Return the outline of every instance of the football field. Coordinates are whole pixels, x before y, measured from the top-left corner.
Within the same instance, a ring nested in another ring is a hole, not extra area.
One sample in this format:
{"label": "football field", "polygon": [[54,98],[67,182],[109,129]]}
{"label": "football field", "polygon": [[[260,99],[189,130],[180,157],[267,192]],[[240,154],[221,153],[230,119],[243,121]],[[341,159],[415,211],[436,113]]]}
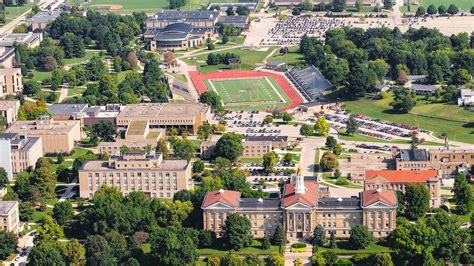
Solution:
{"label": "football field", "polygon": [[206,86],[209,90],[214,91],[220,96],[224,106],[233,109],[242,109],[247,110],[251,109],[258,110],[263,110],[276,108],[287,105],[290,102],[288,98],[275,81],[270,77],[259,77],[255,78],[244,78],[222,79],[209,79],[205,81]]}

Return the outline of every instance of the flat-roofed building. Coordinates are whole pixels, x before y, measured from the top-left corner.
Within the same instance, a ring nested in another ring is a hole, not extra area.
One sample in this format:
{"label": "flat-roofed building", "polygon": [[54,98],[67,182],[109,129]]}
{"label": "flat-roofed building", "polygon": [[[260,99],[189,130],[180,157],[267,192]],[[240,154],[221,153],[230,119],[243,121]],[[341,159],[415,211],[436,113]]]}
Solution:
{"label": "flat-roofed building", "polygon": [[397,198],[395,192],[387,190],[369,190],[361,192],[357,198],[334,198],[324,194],[316,181],[305,181],[303,176],[295,176],[289,183],[285,184],[282,197],[278,199],[264,199],[242,198],[240,192],[225,190],[207,192],[202,204],[203,214],[203,229],[214,231],[218,236],[222,236],[226,218],[231,214],[236,213],[249,219],[254,237],[262,237],[266,234],[272,235],[275,227],[279,224],[283,225],[288,239],[310,239],[316,226],[320,225],[324,227],[327,235],[334,232],[337,237],[348,238],[352,227],[359,224],[367,225],[369,231],[376,237],[384,237],[396,228],[396,218]]}
{"label": "flat-roofed building", "polygon": [[11,47],[1,47],[0,45],[0,65],[4,67],[5,68],[11,68],[15,67],[15,48]]}
{"label": "flat-roofed building", "polygon": [[0,98],[2,98],[6,96],[7,95],[16,95],[17,93],[22,91],[23,87],[21,69],[19,68],[2,68],[4,69],[0,69],[0,87],[1,89],[0,94]]}
{"label": "flat-roofed building", "polygon": [[150,130],[161,128],[175,128],[188,131],[192,134],[197,134],[198,129],[210,116],[210,107],[204,104],[190,103],[177,104],[167,103],[149,103],[145,104],[135,104],[127,105],[121,113],[117,117],[116,122],[119,129],[127,129],[132,121],[148,121],[148,123]]}
{"label": "flat-roofed building", "polygon": [[80,198],[89,198],[104,185],[115,187],[126,195],[131,192],[136,191],[143,191],[148,197],[155,198],[173,198],[173,195],[180,190],[186,189],[189,190],[193,189],[193,184],[190,161],[186,160],[164,160],[161,154],[148,153],[141,151],[126,152],[120,156],[112,156],[108,161],[102,160],[86,161],[79,171]]}
{"label": "flat-roofed building", "polygon": [[157,129],[149,130],[148,123],[144,123],[144,121],[135,121],[130,124],[142,123],[142,130],[135,129],[135,131],[129,130],[137,125],[130,125],[125,134],[125,138],[116,138],[114,142],[101,142],[97,147],[100,153],[105,153],[111,156],[116,154],[116,156],[120,155],[122,151],[122,146],[132,150],[141,150],[145,151],[150,150],[155,150],[158,142],[166,133],[163,129]]}
{"label": "flat-roofed building", "polygon": [[[287,148],[290,144],[287,136],[247,136],[242,142],[244,149],[241,158],[260,158],[267,153],[272,151],[278,148]],[[200,146],[200,154],[202,159],[209,159],[213,157],[218,139],[217,137],[207,141],[203,141]]]}
{"label": "flat-roofed building", "polygon": [[367,170],[378,169],[383,170],[394,169],[394,154],[386,152],[382,153],[362,153],[352,154],[347,158],[341,158],[338,160],[340,166],[341,174],[348,177],[350,181],[354,183],[364,185],[365,173]]}
{"label": "flat-roofed building", "polygon": [[148,17],[144,22],[145,29],[156,28],[162,29],[171,24],[178,23],[187,23],[197,28],[203,28],[214,29],[214,26],[217,21],[219,17],[219,12],[215,11],[199,10],[201,11],[170,11],[162,10],[156,13],[152,16]]}
{"label": "flat-roofed building", "polygon": [[249,28],[249,24],[250,25],[248,16],[242,15],[235,15],[233,16],[223,16],[219,17],[218,22],[219,23],[223,25],[228,25],[240,28],[243,30],[247,30]]}
{"label": "flat-roofed building", "polygon": [[68,120],[82,120],[82,119],[86,114],[85,112],[88,107],[88,104],[52,104],[52,105],[48,107],[48,111],[51,113],[51,117],[55,120],[59,121]]}
{"label": "flat-roofed building", "polygon": [[5,169],[10,180],[19,173],[36,164],[37,160],[43,156],[43,152],[42,139],[39,137],[30,137],[30,136],[13,133],[0,133],[0,150],[2,151],[0,154],[0,166]]}
{"label": "flat-roofed building", "polygon": [[[305,4],[304,0],[274,0],[274,4],[278,6],[299,6]],[[318,5],[322,3],[323,2],[326,4],[332,4],[334,0],[313,0],[310,2],[314,5]],[[375,0],[362,0],[362,2],[361,2],[363,6],[375,6],[376,2]],[[355,0],[347,0],[346,3],[347,6],[355,6],[357,1]]]}
{"label": "flat-roofed building", "polygon": [[3,230],[15,233],[15,234],[19,233],[20,229],[19,212],[19,205],[17,201],[0,201],[0,230]]}
{"label": "flat-roofed building", "polygon": [[45,29],[48,25],[50,23],[57,19],[60,16],[61,12],[60,10],[55,10],[51,11],[43,11],[39,12],[32,17],[27,20],[28,23],[31,31],[35,31],[37,29]]}
{"label": "flat-roofed building", "polygon": [[13,101],[0,101],[0,116],[4,119],[6,126],[7,127],[8,127],[14,122],[17,120],[18,111],[20,107],[20,101],[16,100],[11,100]]}
{"label": "flat-roofed building", "polygon": [[441,177],[437,170],[370,170],[366,172],[364,188],[367,190],[380,189],[399,191],[405,193],[408,185],[414,183],[420,183],[426,185],[430,195],[430,207],[435,208],[439,207],[441,204]]}
{"label": "flat-roofed building", "polygon": [[40,45],[41,41],[43,40],[43,36],[42,33],[37,33],[29,32],[27,33],[16,33],[0,34],[0,47],[13,47],[15,43],[20,43],[24,44],[28,47],[30,48],[34,48]]}
{"label": "flat-roofed building", "polygon": [[55,121],[47,116],[43,116],[39,120],[33,121],[17,121],[6,131],[10,133],[17,133],[34,137],[42,137],[43,151],[45,153],[68,153],[72,151],[76,142],[80,141],[81,137],[81,132],[80,121],[75,120],[61,121]]}

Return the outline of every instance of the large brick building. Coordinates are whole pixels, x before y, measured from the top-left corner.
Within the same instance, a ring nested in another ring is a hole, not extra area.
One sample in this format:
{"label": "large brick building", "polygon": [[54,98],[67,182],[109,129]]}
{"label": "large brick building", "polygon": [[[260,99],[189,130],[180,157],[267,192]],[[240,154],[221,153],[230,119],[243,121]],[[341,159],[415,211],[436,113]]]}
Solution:
{"label": "large brick building", "polygon": [[441,205],[441,177],[438,171],[434,170],[370,170],[366,172],[364,189],[368,190],[379,189],[398,191],[405,193],[407,185],[414,183],[421,183],[426,185],[430,195],[430,207],[436,208]]}
{"label": "large brick building", "polygon": [[155,103],[149,103],[147,104],[130,104],[125,107],[116,118],[116,122],[119,129],[125,130],[134,122],[147,122],[147,126],[151,129],[164,128],[175,128],[188,131],[192,134],[197,134],[198,129],[210,116],[210,107],[204,104],[191,103],[187,104]]}
{"label": "large brick building", "polygon": [[226,217],[232,213],[236,213],[249,219],[251,223],[252,234],[256,237],[262,237],[266,234],[272,234],[277,224],[283,224],[288,239],[309,239],[316,225],[322,225],[328,234],[333,230],[337,237],[346,238],[350,236],[350,231],[353,226],[360,224],[365,225],[372,234],[377,237],[387,236],[396,226],[396,216],[397,200],[395,192],[387,190],[368,190],[361,192],[358,198],[332,198],[314,181],[305,181],[302,176],[295,176],[289,183],[285,184],[283,194],[280,199],[262,199],[242,198],[240,192],[236,191],[221,190],[208,192],[205,197],[202,204],[204,229],[211,230],[219,236],[223,233]]}
{"label": "large brick building", "polygon": [[126,195],[131,192],[136,191],[143,191],[148,197],[157,198],[164,198],[171,199],[177,191],[185,189],[192,190],[193,186],[190,161],[186,160],[163,160],[162,154],[148,154],[142,151],[127,152],[120,156],[113,156],[108,161],[104,160],[100,160],[86,161],[79,171],[80,198],[90,198],[104,185],[115,187]]}

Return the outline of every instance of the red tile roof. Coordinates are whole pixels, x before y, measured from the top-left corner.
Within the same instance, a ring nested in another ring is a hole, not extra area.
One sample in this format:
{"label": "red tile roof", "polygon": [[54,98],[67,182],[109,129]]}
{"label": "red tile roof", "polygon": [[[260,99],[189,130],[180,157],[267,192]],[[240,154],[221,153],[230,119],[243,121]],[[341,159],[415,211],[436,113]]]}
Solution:
{"label": "red tile roof", "polygon": [[411,183],[416,182],[425,182],[430,179],[438,177],[438,172],[435,170],[368,170],[365,174],[365,180],[367,181],[371,179],[379,177],[387,180],[391,182],[407,182]]}
{"label": "red tile roof", "polygon": [[239,203],[239,201],[241,194],[239,191],[224,190],[221,190],[217,191],[212,191],[208,192],[204,198],[202,205],[202,208],[205,208],[219,202],[223,203],[232,207],[237,207]]}
{"label": "red tile roof", "polygon": [[366,190],[362,192],[361,193],[361,197],[362,207],[365,207],[373,204],[378,202],[382,202],[389,205],[393,206],[397,206],[397,197],[395,192],[390,190]]}
{"label": "red tile roof", "polygon": [[313,181],[306,181],[304,182],[306,190],[304,194],[295,194],[295,184],[292,180],[292,182],[285,185],[282,206],[287,207],[299,202],[312,207],[316,207],[318,198],[319,184]]}

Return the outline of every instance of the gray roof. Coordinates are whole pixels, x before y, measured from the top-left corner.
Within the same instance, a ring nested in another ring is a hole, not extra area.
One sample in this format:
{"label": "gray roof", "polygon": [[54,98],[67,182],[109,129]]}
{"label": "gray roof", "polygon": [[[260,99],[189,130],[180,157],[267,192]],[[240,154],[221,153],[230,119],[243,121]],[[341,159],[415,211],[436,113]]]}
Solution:
{"label": "gray roof", "polygon": [[279,209],[281,200],[279,199],[261,199],[259,202],[259,199],[253,198],[241,198],[239,201],[239,208],[247,208],[256,209],[260,208],[271,209]]}
{"label": "gray roof", "polygon": [[438,85],[430,85],[418,84],[414,84],[409,88],[415,91],[425,91],[432,92],[436,91],[439,87]]}
{"label": "gray roof", "polygon": [[161,11],[152,16],[147,18],[145,22],[159,21],[174,22],[199,21],[214,21],[218,17],[219,13],[215,11]]}
{"label": "gray roof", "polygon": [[268,66],[272,66],[277,67],[284,64],[287,64],[276,60],[274,61],[270,61],[267,63],[265,64]]}
{"label": "gray roof", "polygon": [[402,149],[400,152],[400,159],[403,161],[428,161],[428,153],[426,149],[414,149],[416,150],[408,149]]}
{"label": "gray roof", "polygon": [[318,208],[327,209],[325,208],[332,209],[358,209],[360,205],[360,201],[359,198],[320,198],[318,201]]}
{"label": "gray roof", "polygon": [[54,115],[74,115],[78,113],[84,112],[88,106],[87,104],[54,104],[47,108],[49,112]]}
{"label": "gray roof", "polygon": [[7,215],[13,207],[17,204],[18,204],[17,201],[0,201],[0,215]]}
{"label": "gray roof", "polygon": [[248,25],[247,21],[247,16],[239,15],[235,15],[237,16],[223,16],[219,17],[218,22],[219,22],[225,25],[230,25],[241,28],[246,28]]}
{"label": "gray roof", "polygon": [[193,29],[192,25],[185,23],[175,23],[169,25],[162,29],[162,30],[155,38],[155,40],[160,41],[180,41],[186,39],[188,36],[193,30]]}
{"label": "gray roof", "polygon": [[280,142],[284,142],[288,141],[288,136],[247,136],[245,139],[245,141],[267,141]]}
{"label": "gray roof", "polygon": [[62,11],[56,10],[54,11],[45,11],[39,12],[28,20],[31,23],[48,23],[53,21],[60,16],[61,12]]}
{"label": "gray roof", "polygon": [[16,150],[16,149],[21,150],[23,151],[28,150],[36,143],[40,140],[40,137],[35,137],[27,136],[26,134],[10,133],[0,133],[0,139],[5,139],[10,140],[10,143],[11,149]]}
{"label": "gray roof", "polygon": [[473,97],[474,95],[474,89],[461,89],[461,97]]}
{"label": "gray roof", "polygon": [[324,96],[324,91],[329,89],[333,87],[330,81],[325,78],[319,70],[314,66],[312,65],[306,68],[291,70],[288,74],[290,78],[295,84],[298,88],[303,93],[311,100],[315,100],[316,99]]}

